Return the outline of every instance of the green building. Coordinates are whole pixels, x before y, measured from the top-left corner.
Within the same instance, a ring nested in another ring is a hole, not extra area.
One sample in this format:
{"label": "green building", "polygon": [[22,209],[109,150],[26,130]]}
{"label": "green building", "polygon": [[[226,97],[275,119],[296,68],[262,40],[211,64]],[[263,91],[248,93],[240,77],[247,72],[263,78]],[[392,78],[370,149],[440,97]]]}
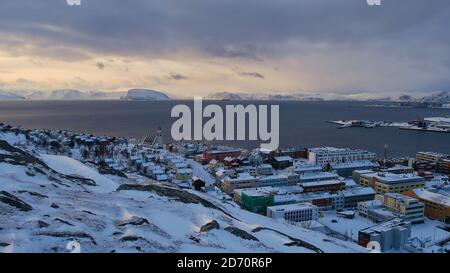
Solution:
{"label": "green building", "polygon": [[242,204],[244,208],[250,211],[257,213],[265,213],[268,206],[273,206],[274,204],[274,195],[272,194],[267,195],[255,194],[254,195],[246,193],[247,192],[242,192],[241,195]]}

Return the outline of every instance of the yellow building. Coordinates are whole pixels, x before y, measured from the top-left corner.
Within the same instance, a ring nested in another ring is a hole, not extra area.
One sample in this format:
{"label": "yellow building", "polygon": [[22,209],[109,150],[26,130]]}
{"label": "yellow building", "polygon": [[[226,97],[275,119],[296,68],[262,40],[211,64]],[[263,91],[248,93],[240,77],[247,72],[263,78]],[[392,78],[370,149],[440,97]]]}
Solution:
{"label": "yellow building", "polygon": [[446,174],[450,174],[450,159],[444,159],[439,162],[439,171]]}
{"label": "yellow building", "polygon": [[188,168],[183,168],[185,169],[177,169],[176,175],[176,179],[182,181],[191,180],[193,176],[193,172],[192,169]]}
{"label": "yellow building", "polygon": [[420,202],[416,199],[402,194],[396,193],[387,193],[385,194],[380,194],[375,197],[375,199],[381,201],[386,208],[402,218],[402,219],[407,220],[413,223],[423,222],[424,218],[424,208],[425,208],[424,204]]}
{"label": "yellow building", "polygon": [[383,173],[369,172],[367,173],[362,173],[359,178],[359,184],[367,187],[371,187],[378,193],[403,193],[412,189],[425,188],[425,179],[419,176],[412,174],[403,174]]}
{"label": "yellow building", "polygon": [[245,175],[240,175],[239,177],[235,178],[226,177],[223,179],[221,184],[224,191],[230,194],[234,192],[235,189],[251,188],[255,188],[259,179],[256,177],[249,175],[251,174],[247,174]]}

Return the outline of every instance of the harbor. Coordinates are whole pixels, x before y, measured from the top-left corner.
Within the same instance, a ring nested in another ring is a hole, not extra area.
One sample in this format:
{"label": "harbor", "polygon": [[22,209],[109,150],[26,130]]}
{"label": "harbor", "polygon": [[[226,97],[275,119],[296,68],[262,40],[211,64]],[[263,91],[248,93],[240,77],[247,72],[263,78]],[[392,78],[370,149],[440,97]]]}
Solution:
{"label": "harbor", "polygon": [[341,120],[329,121],[329,123],[336,124],[338,129],[355,128],[361,128],[372,129],[378,127],[397,127],[402,130],[410,130],[430,132],[450,133],[450,117],[431,117],[427,118],[414,120],[407,122],[395,122],[381,121],[359,120]]}

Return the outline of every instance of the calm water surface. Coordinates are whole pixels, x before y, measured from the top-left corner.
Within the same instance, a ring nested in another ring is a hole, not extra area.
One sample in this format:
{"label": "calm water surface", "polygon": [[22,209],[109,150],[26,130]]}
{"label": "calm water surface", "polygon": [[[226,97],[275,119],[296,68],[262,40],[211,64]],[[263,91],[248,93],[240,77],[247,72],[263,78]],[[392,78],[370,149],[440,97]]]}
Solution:
{"label": "calm water surface", "polygon": [[[367,107],[368,102],[274,102],[280,105],[280,146],[300,146],[305,147],[328,146],[362,148],[375,152],[382,156],[384,152],[384,145],[387,143],[389,155],[394,156],[414,155],[418,151],[424,150],[450,153],[450,134],[399,130],[398,128],[377,128],[373,129],[355,128],[338,130],[335,125],[325,122],[330,120],[351,119],[383,120],[388,121],[407,121],[418,118],[437,116],[450,116],[450,109],[397,108],[393,107]],[[175,119],[170,118],[170,113],[173,106],[180,103],[192,104],[186,101],[150,102],[110,101],[0,101],[0,122],[32,128],[66,129],[77,132],[84,132],[101,135],[107,135],[142,138],[149,133],[153,133],[160,125],[163,129],[166,139],[170,140],[170,128]],[[258,142],[235,142],[226,144],[249,148],[259,146]],[[233,102],[213,102],[224,106]],[[266,104],[270,102],[235,102],[239,103],[257,103]]]}

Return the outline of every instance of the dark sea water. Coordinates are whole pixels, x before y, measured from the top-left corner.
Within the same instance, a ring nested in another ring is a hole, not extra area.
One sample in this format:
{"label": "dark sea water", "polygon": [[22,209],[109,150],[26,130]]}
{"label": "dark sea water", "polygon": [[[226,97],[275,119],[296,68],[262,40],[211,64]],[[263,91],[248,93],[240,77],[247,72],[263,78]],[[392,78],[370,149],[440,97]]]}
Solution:
{"label": "dark sea water", "polygon": [[[450,116],[450,109],[401,108],[393,107],[367,107],[368,102],[273,102],[280,105],[280,146],[298,146],[305,147],[328,146],[360,148],[375,152],[382,156],[384,152],[384,145],[387,143],[389,156],[400,156],[413,155],[418,151],[433,151],[450,153],[450,134],[399,130],[398,128],[377,128],[373,129],[355,128],[338,130],[335,125],[325,122],[330,120],[353,119],[358,119],[394,121],[407,121],[418,118],[438,116]],[[0,122],[32,128],[66,129],[77,132],[85,132],[100,135],[106,135],[141,138],[150,133],[154,133],[159,126],[163,128],[166,140],[170,140],[170,129],[175,119],[170,118],[171,108],[178,103],[193,104],[185,101],[150,102],[114,101],[0,101]],[[226,144],[248,148],[260,146],[258,142],[235,142]],[[232,102],[212,102],[222,105],[234,103]],[[251,102],[252,103],[268,104],[270,102]],[[249,102],[235,102],[245,104]]]}

